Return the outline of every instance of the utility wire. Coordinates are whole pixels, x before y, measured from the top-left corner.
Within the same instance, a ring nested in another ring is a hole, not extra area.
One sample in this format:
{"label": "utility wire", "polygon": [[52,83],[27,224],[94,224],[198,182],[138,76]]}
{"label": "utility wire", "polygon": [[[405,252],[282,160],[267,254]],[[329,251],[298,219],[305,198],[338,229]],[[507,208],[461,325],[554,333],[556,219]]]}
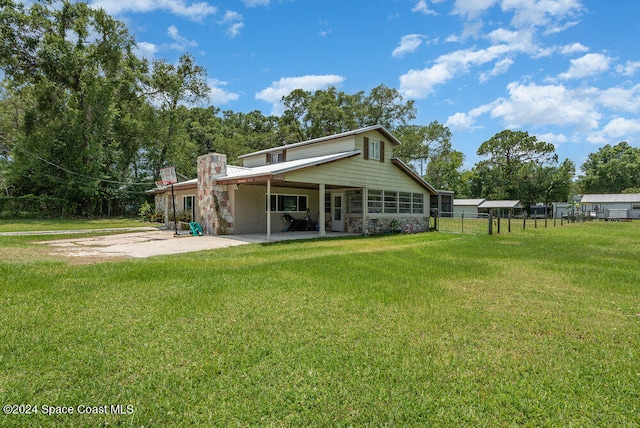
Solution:
{"label": "utility wire", "polygon": [[[14,144],[13,147],[18,149],[32,156],[49,165],[59,169],[70,174],[85,178],[92,180],[104,182],[113,184],[128,185],[143,185],[147,186],[154,185],[156,182],[123,182],[119,181],[100,178],[95,177],[73,171],[49,161],[29,151],[24,148]],[[0,135],[0,139],[1,138],[10,143],[12,142]]]}

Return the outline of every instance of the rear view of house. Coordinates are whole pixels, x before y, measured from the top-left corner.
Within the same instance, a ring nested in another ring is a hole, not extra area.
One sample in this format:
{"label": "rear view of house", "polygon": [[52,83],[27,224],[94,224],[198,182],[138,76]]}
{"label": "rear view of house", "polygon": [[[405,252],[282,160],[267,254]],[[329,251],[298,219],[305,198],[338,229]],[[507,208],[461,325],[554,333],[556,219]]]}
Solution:
{"label": "rear view of house", "polygon": [[[308,216],[318,223],[318,232],[321,237],[328,231],[375,234],[394,229],[406,232],[417,232],[429,230],[430,197],[439,193],[404,163],[394,156],[394,149],[401,143],[381,125],[366,128],[247,154],[239,157],[243,166],[228,166],[225,154],[211,153],[198,158],[198,177],[182,187],[179,182],[175,187],[177,205],[193,196],[193,218],[201,224],[205,233],[216,234],[226,233],[238,234],[282,232],[286,226],[283,222],[284,213],[296,218]],[[163,187],[149,192],[156,195],[156,206],[168,213],[170,188]]]}

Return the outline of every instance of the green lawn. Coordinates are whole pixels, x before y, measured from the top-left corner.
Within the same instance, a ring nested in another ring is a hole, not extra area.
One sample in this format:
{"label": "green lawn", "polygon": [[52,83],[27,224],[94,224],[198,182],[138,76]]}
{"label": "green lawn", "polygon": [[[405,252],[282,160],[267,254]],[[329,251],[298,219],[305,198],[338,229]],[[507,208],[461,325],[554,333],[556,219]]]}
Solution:
{"label": "green lawn", "polygon": [[85,219],[73,219],[69,218],[59,219],[3,219],[0,219],[0,232],[42,231],[57,230],[85,230],[112,228],[121,228],[153,226],[158,224],[153,223],[147,223],[135,218],[101,218],[89,220]]}
{"label": "green lawn", "polygon": [[429,234],[252,245],[214,251],[137,260],[77,265],[47,254],[28,237],[0,237],[0,403],[45,406],[76,406],[132,405],[134,412],[128,415],[0,415],[0,425],[7,426],[419,426],[639,426],[640,418],[640,223],[591,222],[497,236]]}

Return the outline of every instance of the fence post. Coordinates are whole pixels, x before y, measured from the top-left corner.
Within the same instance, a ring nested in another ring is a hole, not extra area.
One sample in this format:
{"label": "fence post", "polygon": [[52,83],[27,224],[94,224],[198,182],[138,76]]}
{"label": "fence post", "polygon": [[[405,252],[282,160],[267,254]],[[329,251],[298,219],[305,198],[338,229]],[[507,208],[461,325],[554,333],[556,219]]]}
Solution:
{"label": "fence post", "polygon": [[509,210],[508,217],[508,231],[510,234],[511,230],[511,224],[512,210]]}
{"label": "fence post", "polygon": [[493,219],[492,217],[491,210],[489,210],[489,216],[488,229],[488,233],[489,235],[493,235],[493,228],[492,223]]}
{"label": "fence post", "polygon": [[501,232],[501,217],[499,213],[497,215],[497,233],[500,234]]}
{"label": "fence post", "polygon": [[534,217],[534,228],[537,229],[537,214],[535,214]]}
{"label": "fence post", "polygon": [[461,233],[464,234],[464,212],[462,212],[461,215]]}
{"label": "fence post", "polygon": [[525,230],[526,228],[526,213],[524,213],[523,216],[523,228],[521,229]]}

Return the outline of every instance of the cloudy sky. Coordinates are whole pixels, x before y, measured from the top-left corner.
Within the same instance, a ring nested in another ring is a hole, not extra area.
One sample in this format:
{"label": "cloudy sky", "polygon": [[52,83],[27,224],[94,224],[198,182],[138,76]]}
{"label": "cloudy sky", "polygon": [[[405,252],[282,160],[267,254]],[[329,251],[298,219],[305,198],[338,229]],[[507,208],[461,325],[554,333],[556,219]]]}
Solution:
{"label": "cloudy sky", "polygon": [[626,141],[640,147],[640,13],[639,0],[258,0],[94,0],[91,5],[102,7],[126,23],[138,42],[138,55],[175,61],[188,50],[207,71],[212,93],[211,104],[224,110],[280,114],[280,98],[297,88],[313,91],[333,86],[347,93],[366,92],[381,84],[398,89],[405,98],[415,100],[418,111],[417,124],[427,124],[436,120],[451,127],[454,148],[465,152],[467,168],[479,160],[475,152],[481,143],[503,129],[523,130],[555,145],[560,158],[571,158],[579,168],[589,154],[604,145]]}

